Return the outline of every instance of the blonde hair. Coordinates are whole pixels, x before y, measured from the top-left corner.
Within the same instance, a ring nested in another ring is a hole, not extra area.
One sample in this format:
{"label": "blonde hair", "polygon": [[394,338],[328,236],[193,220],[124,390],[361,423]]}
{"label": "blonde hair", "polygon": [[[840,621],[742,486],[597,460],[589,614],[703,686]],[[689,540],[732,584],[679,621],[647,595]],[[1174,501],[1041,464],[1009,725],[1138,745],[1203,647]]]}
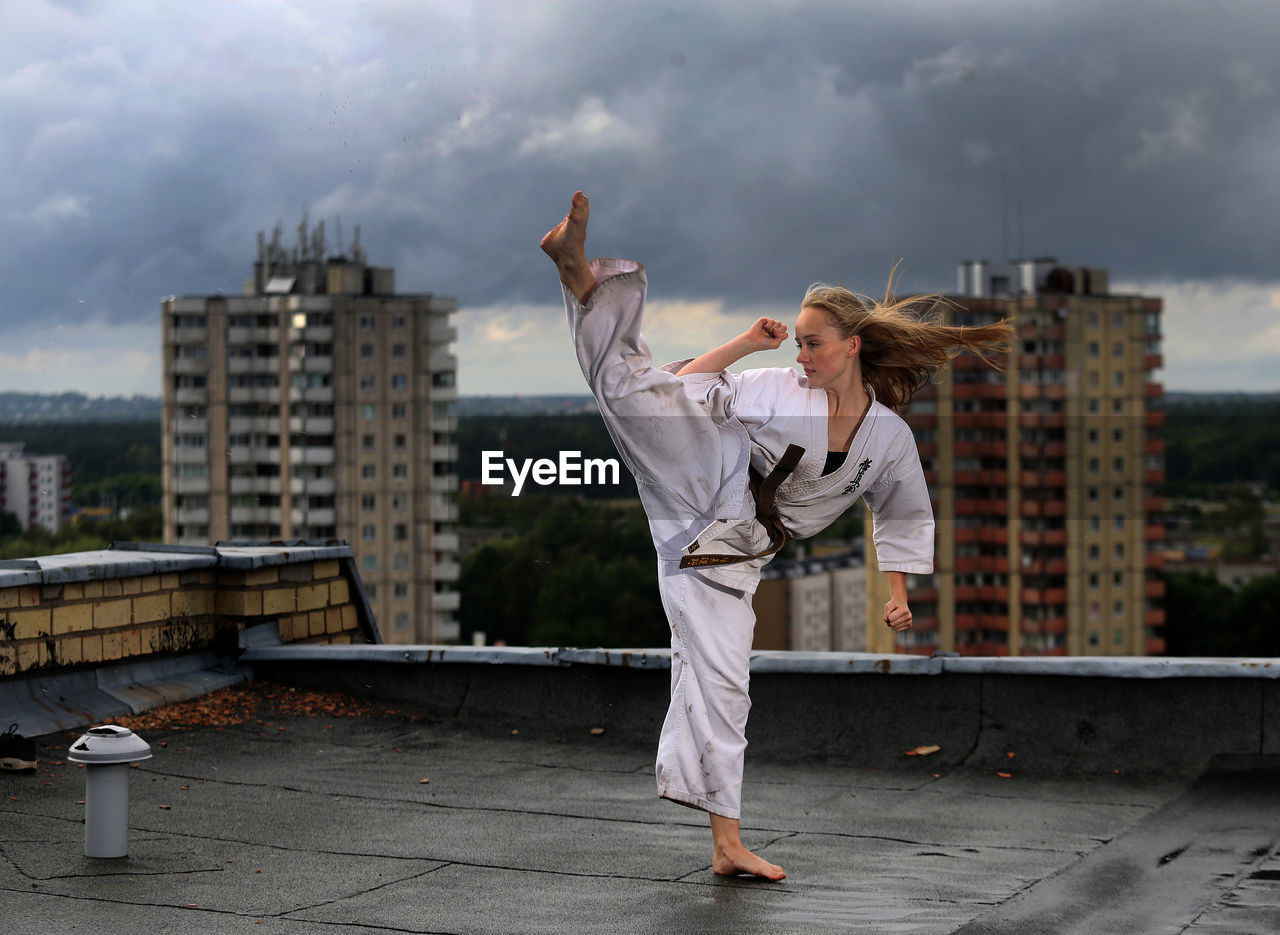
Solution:
{"label": "blonde hair", "polygon": [[892,295],[897,268],[895,264],[883,300],[878,301],[854,293],[844,287],[817,283],[808,288],[802,306],[821,309],[843,338],[859,336],[862,343],[859,353],[863,380],[873,388],[877,401],[896,411],[904,411],[914,395],[931,381],[935,371],[963,352],[974,353],[995,369],[1004,370],[1003,362],[991,356],[1008,352],[1013,329],[1007,320],[976,326],[952,326],[938,323],[944,309],[957,307],[941,293],[911,296],[900,300]]}

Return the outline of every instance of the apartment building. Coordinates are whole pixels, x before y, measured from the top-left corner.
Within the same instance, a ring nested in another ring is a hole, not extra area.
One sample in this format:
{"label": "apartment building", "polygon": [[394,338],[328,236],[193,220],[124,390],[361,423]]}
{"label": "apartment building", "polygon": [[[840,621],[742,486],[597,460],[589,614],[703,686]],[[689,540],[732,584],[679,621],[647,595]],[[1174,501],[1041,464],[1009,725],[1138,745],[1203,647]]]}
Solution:
{"label": "apartment building", "polygon": [[753,648],[763,650],[783,649],[808,652],[840,651],[845,652],[866,652],[866,571],[860,555],[847,553],[826,557],[813,557],[775,562],[765,567],[762,579],[753,597],[756,620]]}
{"label": "apartment building", "polygon": [[384,641],[405,643],[451,642],[458,638],[458,597],[456,358],[448,351],[457,334],[449,321],[457,300],[428,294],[396,294],[393,269],[368,265],[357,228],[351,250],[327,253],[322,222],[309,233],[304,220],[295,249],[284,248],[278,226],[269,240],[258,234],[258,258],[243,295],[169,297],[162,302],[164,345],[163,473],[165,541],[179,544],[306,539],[344,539],[352,545]]}
{"label": "apartment building", "polygon": [[1051,258],[1005,264],[961,263],[954,306],[942,314],[952,324],[977,324],[1007,318],[1016,326],[1016,341],[1003,374],[971,356],[960,357],[913,401],[906,418],[915,433],[932,495],[937,526],[935,575],[911,579],[914,629],[897,635],[878,624],[887,595],[871,549],[868,555],[868,646],[871,651],[928,653],[943,650],[975,655],[1138,655],[1163,653],[1159,541],[1164,529],[1153,517],[1163,508],[1152,489],[1164,480],[1163,391],[1154,374],[1161,367],[1160,298],[1110,294],[1107,270],[1063,267]]}
{"label": "apartment building", "polygon": [[24,453],[24,444],[20,442],[0,443],[0,509],[14,515],[23,529],[42,527],[54,534],[70,519],[70,469],[67,457],[60,455],[29,455]]}

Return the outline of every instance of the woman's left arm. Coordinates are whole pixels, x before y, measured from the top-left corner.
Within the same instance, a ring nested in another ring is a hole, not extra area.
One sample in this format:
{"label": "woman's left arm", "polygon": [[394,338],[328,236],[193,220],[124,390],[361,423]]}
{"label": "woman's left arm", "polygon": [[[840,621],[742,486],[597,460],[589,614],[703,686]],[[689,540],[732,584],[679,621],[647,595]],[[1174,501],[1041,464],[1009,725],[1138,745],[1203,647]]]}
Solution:
{"label": "woman's left arm", "polygon": [[912,625],[912,614],[908,604],[906,582],[906,574],[898,571],[886,571],[885,574],[888,584],[890,599],[885,605],[884,622],[897,633],[910,629]]}

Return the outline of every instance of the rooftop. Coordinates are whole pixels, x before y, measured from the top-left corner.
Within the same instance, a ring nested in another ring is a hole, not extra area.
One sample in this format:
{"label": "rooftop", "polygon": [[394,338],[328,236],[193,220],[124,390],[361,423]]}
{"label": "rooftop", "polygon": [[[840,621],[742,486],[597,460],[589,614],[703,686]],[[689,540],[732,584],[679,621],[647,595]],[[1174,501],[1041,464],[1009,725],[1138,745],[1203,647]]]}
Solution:
{"label": "rooftop", "polygon": [[[743,839],[791,875],[784,884],[719,879],[711,872],[706,816],[655,798],[652,757],[669,687],[669,652],[652,649],[487,648],[379,645],[347,547],[300,544],[202,549],[129,548],[12,563],[0,567],[0,716],[39,741],[35,774],[0,773],[0,918],[5,935],[69,931],[221,933],[239,930],[297,932],[876,932],[913,933],[1278,932],[1280,915],[1280,659],[966,658],[775,652],[754,653]],[[64,758],[85,725],[107,721],[134,728],[154,753],[130,771],[129,858],[84,857],[85,773]]]}
{"label": "rooftop", "polygon": [[[944,747],[932,756],[906,757],[903,746],[796,757],[783,752],[774,717],[761,717],[760,751],[749,751],[743,839],[791,874],[784,884],[719,879],[710,870],[706,816],[654,798],[652,741],[633,728],[635,716],[660,717],[665,674],[660,665],[593,667],[635,699],[636,713],[593,703],[595,722],[569,702],[560,725],[542,715],[534,671],[578,693],[573,667],[459,661],[457,674],[435,663],[400,662],[409,681],[472,681],[452,716],[440,713],[441,697],[402,691],[396,678],[376,678],[359,693],[309,688],[328,679],[325,665],[285,666],[196,700],[118,719],[151,743],[154,756],[130,771],[130,855],[118,861],[83,857],[83,774],[64,757],[77,731],[42,736],[36,775],[0,774],[0,890],[4,891],[6,934],[59,931],[224,933],[249,924],[284,932],[900,932],[1275,932],[1280,910],[1280,757],[1254,754],[1217,757],[1202,774],[1138,772],[1120,758],[1115,769],[1071,772],[1048,766],[1034,749],[1004,751],[1004,768],[986,768],[980,747],[960,751],[945,725],[916,736]],[[502,712],[486,701],[488,683],[509,682],[536,703]],[[348,659],[346,686],[370,678],[367,664]],[[766,703],[779,689],[766,667],[758,679]]]}

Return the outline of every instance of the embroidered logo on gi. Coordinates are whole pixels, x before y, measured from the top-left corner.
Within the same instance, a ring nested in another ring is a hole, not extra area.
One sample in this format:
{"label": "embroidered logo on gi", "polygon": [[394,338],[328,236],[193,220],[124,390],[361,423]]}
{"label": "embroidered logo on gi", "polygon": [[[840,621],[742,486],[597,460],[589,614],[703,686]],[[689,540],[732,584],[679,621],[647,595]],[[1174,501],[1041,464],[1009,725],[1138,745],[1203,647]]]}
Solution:
{"label": "embroidered logo on gi", "polygon": [[858,471],[853,481],[843,489],[842,495],[856,492],[859,488],[862,479],[872,463],[872,460],[868,458],[863,460],[859,465]]}

